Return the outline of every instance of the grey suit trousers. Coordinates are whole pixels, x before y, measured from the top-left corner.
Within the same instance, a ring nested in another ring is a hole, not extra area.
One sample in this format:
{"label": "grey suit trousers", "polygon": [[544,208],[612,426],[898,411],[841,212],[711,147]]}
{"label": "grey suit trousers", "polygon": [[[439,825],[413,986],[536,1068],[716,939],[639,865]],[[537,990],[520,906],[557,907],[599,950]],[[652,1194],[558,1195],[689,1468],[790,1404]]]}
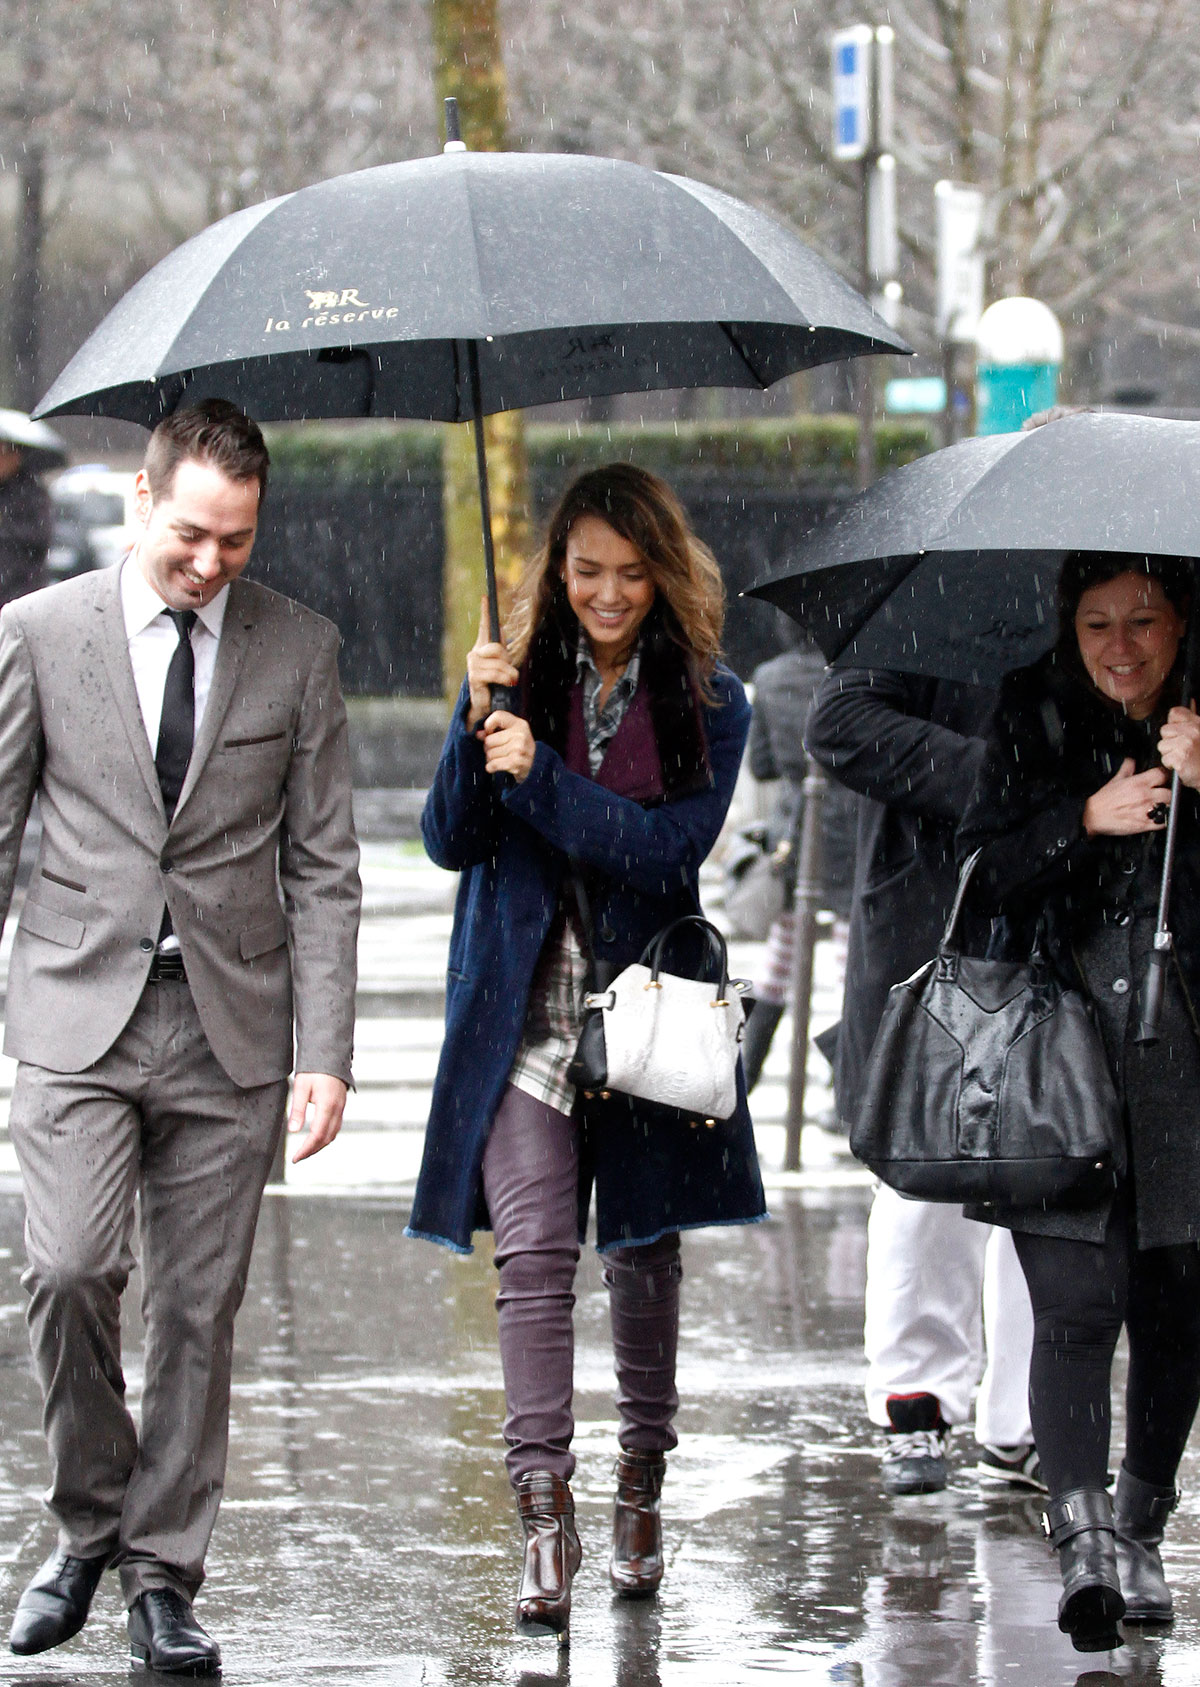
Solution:
{"label": "grey suit trousers", "polygon": [[[203,1580],[203,1562],[224,1486],[234,1318],[244,1292],[261,1197],[284,1122],[286,1081],[245,1089],[236,1087],[210,1051],[186,982],[149,983],[122,1035],[101,1059],[81,1073],[60,1073],[22,1063],[14,1087],[9,1127],[25,1182],[30,1340],[45,1402],[44,1423],[53,1470],[47,1505],[59,1523],[59,1544],[74,1556],[108,1557],[119,1566],[126,1604],[150,1588],[175,1588],[191,1599]],[[120,1298],[132,1268],[135,1196],[140,1196],[140,1257],[146,1337],[140,1432],[126,1406],[120,1347]]]}

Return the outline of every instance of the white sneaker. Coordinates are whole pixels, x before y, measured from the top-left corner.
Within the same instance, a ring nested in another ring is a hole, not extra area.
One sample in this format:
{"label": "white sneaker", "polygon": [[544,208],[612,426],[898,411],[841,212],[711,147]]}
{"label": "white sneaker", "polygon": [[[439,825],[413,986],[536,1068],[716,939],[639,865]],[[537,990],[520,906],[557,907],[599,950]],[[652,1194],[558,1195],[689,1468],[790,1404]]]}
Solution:
{"label": "white sneaker", "polygon": [[1043,1493],[1049,1491],[1042,1476],[1036,1447],[1030,1442],[1010,1447],[980,1443],[978,1451],[977,1473],[983,1480],[999,1482]]}

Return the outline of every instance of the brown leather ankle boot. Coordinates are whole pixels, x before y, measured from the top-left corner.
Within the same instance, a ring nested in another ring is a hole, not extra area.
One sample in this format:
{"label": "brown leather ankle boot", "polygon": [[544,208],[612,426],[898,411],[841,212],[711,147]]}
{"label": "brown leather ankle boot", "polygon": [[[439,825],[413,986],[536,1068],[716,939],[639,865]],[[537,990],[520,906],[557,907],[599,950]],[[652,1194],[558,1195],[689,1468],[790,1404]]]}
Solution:
{"label": "brown leather ankle boot", "polygon": [[552,1474],[540,1471],[527,1474],[518,1481],[515,1492],[525,1539],[524,1562],[517,1600],[515,1625],[517,1632],[528,1635],[556,1634],[561,1647],[568,1644],[572,1579],[581,1562],[581,1550],[574,1518],[574,1505],[568,1482]]}
{"label": "brown leather ankle boot", "polygon": [[623,1597],[645,1597],[654,1593],[662,1581],[664,1569],[660,1508],[660,1496],[666,1461],[661,1453],[633,1452],[622,1450],[616,1464],[617,1483],[610,1576],[614,1588]]}

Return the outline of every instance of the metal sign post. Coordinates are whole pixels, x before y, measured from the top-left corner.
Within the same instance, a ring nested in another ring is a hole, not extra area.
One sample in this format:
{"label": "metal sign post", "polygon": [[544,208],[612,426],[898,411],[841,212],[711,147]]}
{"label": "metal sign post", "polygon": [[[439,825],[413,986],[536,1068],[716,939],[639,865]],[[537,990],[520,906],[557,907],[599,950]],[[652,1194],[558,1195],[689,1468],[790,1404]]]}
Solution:
{"label": "metal sign post", "polygon": [[823,770],[810,759],[803,787],[803,807],[793,907],[792,968],[790,982],[791,1018],[792,1029],[785,1137],[784,1170],[799,1170],[801,1158],[801,1133],[804,1116],[814,955],[822,892],[822,836],[821,821],[827,778]]}
{"label": "metal sign post", "polygon": [[984,207],[984,193],[976,187],[943,179],[934,185],[937,226],[937,329],[943,346],[943,370],[946,388],[943,444],[953,444],[958,434],[956,408],[958,347],[973,344],[983,308],[984,290],[984,263],[980,239]]}
{"label": "metal sign post", "polygon": [[[859,162],[860,170],[860,287],[887,322],[893,322],[902,295],[899,282],[895,159],[893,155],[893,29],[862,24],[835,31],[830,41],[834,115],[833,152],[836,159]],[[823,888],[821,819],[827,780],[823,771],[810,761],[805,781],[794,904],[790,996],[792,1023],[784,1169],[798,1170],[804,1117],[814,952]],[[868,486],[876,475],[874,358],[858,359],[856,389],[858,416],[857,480],[860,486]]]}
{"label": "metal sign post", "polygon": [[[857,162],[860,168],[860,287],[887,321],[894,321],[899,301],[895,160],[892,154],[894,117],[893,70],[894,30],[862,24],[835,31],[830,41],[834,115],[833,154],[839,160]],[[858,418],[857,482],[862,488],[875,478],[875,377],[872,359],[861,359],[855,369]]]}

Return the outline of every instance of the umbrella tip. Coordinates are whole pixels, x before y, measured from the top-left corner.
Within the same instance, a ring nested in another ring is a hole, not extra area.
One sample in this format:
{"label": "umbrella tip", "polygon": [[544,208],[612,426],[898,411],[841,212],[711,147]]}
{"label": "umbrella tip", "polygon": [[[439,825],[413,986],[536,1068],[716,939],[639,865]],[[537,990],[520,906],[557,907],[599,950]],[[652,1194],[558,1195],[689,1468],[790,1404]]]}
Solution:
{"label": "umbrella tip", "polygon": [[464,142],[462,141],[457,98],[452,96],[444,98],[445,125],[446,139],[443,149],[444,153],[458,152],[467,150]]}

